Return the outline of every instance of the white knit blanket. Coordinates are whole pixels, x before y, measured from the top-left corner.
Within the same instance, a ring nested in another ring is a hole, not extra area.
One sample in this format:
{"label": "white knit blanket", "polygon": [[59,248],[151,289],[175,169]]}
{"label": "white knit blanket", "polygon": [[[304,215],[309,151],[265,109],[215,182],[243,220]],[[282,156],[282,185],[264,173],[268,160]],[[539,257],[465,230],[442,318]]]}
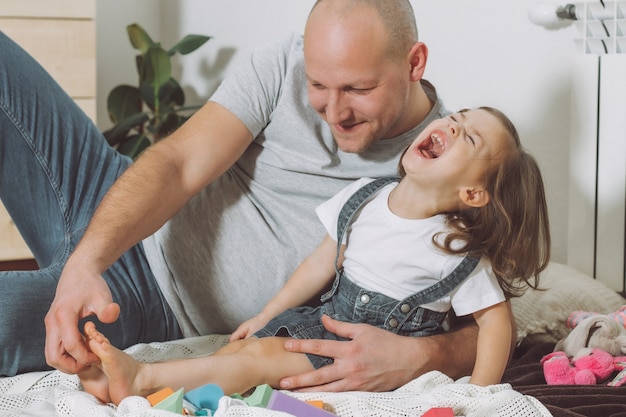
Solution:
{"label": "white knit blanket", "polygon": [[[338,416],[352,417],[421,416],[432,407],[452,407],[455,416],[546,417],[552,414],[535,398],[523,395],[506,384],[483,387],[462,383],[456,383],[440,372],[430,372],[391,392],[379,393],[357,392],[333,393],[289,393],[302,400],[321,400],[333,407]],[[104,417],[175,417],[181,414],[152,409],[146,399],[141,397],[128,397],[117,407],[99,402],[92,396],[82,391],[77,377],[55,371],[47,373],[33,373],[0,379],[0,417],[23,416]],[[227,342],[227,336],[214,335],[164,343],[140,344],[125,350],[138,360],[148,362],[205,355],[213,352]],[[224,397],[215,415],[222,417],[285,417],[289,414],[233,403]]]}

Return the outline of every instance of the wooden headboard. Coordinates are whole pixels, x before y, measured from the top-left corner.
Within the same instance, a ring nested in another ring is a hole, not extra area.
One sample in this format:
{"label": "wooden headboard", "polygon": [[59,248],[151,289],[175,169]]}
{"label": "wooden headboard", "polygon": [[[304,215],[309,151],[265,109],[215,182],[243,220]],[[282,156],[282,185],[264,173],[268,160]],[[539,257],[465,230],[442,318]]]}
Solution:
{"label": "wooden headboard", "polygon": [[[23,0],[19,1],[7,0],[0,0],[0,29],[19,44],[39,62],[88,115],[95,121],[96,111],[96,0]],[[31,254],[5,209],[0,202],[0,262],[33,258]]]}

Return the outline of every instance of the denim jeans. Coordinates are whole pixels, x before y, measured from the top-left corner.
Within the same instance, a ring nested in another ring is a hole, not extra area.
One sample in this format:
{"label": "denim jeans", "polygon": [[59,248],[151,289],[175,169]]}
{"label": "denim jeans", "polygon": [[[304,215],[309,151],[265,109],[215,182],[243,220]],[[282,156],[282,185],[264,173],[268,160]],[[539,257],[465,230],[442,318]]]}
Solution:
{"label": "denim jeans", "polygon": [[[44,356],[45,329],[43,320],[54,297],[57,283],[66,260],[80,239],[95,209],[110,186],[132,162],[110,147],[94,124],[39,65],[10,39],[0,32],[0,197],[42,269],[35,271],[0,272],[0,375],[12,375],[29,371],[48,369]],[[121,315],[114,324],[99,326],[116,347],[124,348],[137,343],[174,339],[182,336],[178,325],[160,291],[146,259],[142,246],[138,244],[126,253],[103,274],[115,301],[121,305]]]}

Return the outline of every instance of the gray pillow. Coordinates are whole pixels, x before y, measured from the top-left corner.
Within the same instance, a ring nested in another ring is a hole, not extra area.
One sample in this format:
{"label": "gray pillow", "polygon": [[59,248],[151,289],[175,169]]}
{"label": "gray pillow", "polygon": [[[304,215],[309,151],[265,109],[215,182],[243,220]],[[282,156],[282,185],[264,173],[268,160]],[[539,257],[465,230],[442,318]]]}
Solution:
{"label": "gray pillow", "polygon": [[605,314],[617,311],[626,303],[626,299],[599,281],[567,265],[552,262],[540,276],[540,287],[546,291],[528,290],[523,296],[511,299],[512,308],[517,328],[517,342],[519,346],[523,341],[534,342],[546,341],[555,343],[569,334],[571,329],[566,327],[565,322],[570,313],[577,310]]}

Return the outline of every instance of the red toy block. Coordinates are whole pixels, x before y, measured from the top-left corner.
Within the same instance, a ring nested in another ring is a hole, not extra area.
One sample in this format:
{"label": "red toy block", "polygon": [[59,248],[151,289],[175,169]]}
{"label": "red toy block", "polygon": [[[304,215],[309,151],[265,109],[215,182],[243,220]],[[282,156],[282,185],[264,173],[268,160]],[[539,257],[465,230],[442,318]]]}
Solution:
{"label": "red toy block", "polygon": [[452,408],[431,408],[431,409],[426,412],[426,413],[421,416],[423,417],[454,417],[454,413]]}

